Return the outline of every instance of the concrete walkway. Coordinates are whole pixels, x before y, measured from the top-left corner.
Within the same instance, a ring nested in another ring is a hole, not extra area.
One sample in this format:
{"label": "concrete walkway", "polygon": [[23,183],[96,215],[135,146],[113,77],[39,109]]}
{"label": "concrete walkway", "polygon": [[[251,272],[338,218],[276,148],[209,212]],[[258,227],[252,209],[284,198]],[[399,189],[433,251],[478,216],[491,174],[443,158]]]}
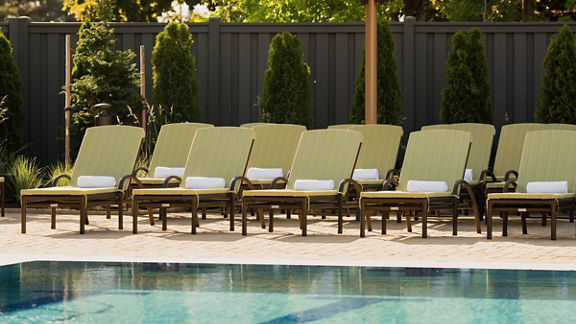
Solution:
{"label": "concrete walkway", "polygon": [[406,232],[405,223],[399,224],[394,220],[388,221],[388,235],[380,235],[380,219],[374,220],[374,231],[368,233],[366,238],[359,238],[359,224],[350,218],[345,221],[344,234],[337,235],[335,216],[322,221],[319,217],[309,217],[308,237],[300,237],[297,218],[288,220],[283,216],[275,217],[275,232],[271,233],[259,228],[259,224],[253,217],[249,225],[249,236],[240,236],[240,223],[237,221],[236,232],[228,232],[228,220],[217,214],[209,214],[207,220],[200,220],[201,226],[197,235],[190,235],[190,217],[188,213],[169,213],[168,231],[162,232],[158,221],[156,226],[150,226],[145,216],[139,217],[139,235],[131,234],[131,216],[125,217],[125,230],[117,231],[117,218],[107,219],[102,213],[90,212],[90,224],[85,235],[78,235],[78,214],[67,211],[57,217],[57,230],[50,230],[49,210],[30,210],[28,217],[28,234],[20,234],[20,209],[8,209],[6,217],[0,219],[0,265],[33,260],[132,261],[264,264],[298,264],[477,268],[499,268],[576,270],[576,249],[575,226],[566,220],[559,220],[557,241],[549,240],[550,226],[542,227],[537,219],[529,220],[528,235],[522,235],[519,218],[512,217],[509,223],[509,238],[501,237],[501,220],[495,219],[493,240],[486,240],[485,234],[475,234],[473,218],[466,217],[459,224],[459,234],[456,238],[451,235],[450,217],[439,219],[433,217],[429,219],[429,238],[422,240],[420,222],[413,222],[413,233]]}

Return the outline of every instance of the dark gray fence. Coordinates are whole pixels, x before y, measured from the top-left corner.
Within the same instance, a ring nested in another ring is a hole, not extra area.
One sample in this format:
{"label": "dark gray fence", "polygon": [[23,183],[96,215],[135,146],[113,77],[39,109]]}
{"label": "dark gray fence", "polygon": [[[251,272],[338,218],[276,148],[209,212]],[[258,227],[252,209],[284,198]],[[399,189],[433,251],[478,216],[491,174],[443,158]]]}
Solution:
{"label": "dark gray fence", "polygon": [[[212,19],[207,23],[190,24],[190,29],[195,41],[194,52],[196,56],[200,86],[199,101],[204,110],[204,121],[218,125],[236,125],[257,120],[258,114],[256,104],[266,67],[269,42],[276,33],[286,31],[296,34],[302,42],[305,61],[311,66],[316,128],[347,122],[354,91],[354,81],[361,64],[364,35],[363,23],[283,24],[258,23],[248,24],[221,23],[218,19]],[[450,38],[456,31],[479,27],[484,34],[492,92],[492,100],[496,126],[507,123],[532,121],[543,72],[543,63],[547,45],[552,35],[562,26],[558,23],[423,23],[408,19],[403,23],[393,23],[391,28],[396,42],[396,57],[404,95],[405,131],[412,131],[424,125],[439,122],[440,93],[445,84],[445,68],[447,55],[451,48]],[[29,23],[26,18],[16,18],[0,24],[2,29],[12,42],[15,57],[23,79],[24,110],[26,117],[24,137],[31,153],[36,155],[42,163],[49,163],[62,156],[63,148],[62,133],[64,109],[64,99],[60,92],[64,83],[65,35],[71,34],[74,48],[80,23]],[[146,45],[147,93],[151,102],[152,87],[150,58],[156,34],[163,30],[164,24],[140,23],[113,23],[120,49],[131,49],[137,53],[139,45]]]}

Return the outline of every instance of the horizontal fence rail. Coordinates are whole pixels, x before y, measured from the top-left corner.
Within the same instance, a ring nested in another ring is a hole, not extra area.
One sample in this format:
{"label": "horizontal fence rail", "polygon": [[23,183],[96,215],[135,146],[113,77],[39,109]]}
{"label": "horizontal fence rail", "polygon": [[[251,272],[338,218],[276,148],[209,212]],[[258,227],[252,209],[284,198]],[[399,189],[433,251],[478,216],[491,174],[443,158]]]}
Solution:
{"label": "horizontal fence rail", "polygon": [[[323,128],[329,125],[348,122],[354,91],[354,82],[361,66],[364,41],[364,25],[360,23],[297,23],[293,24],[275,23],[223,23],[216,17],[205,23],[189,24],[194,41],[193,53],[196,58],[197,72],[200,88],[198,98],[203,111],[204,121],[217,125],[235,125],[257,121],[258,115],[257,104],[267,63],[269,43],[275,34],[287,31],[301,39],[305,62],[310,64],[314,106],[315,128]],[[405,132],[416,130],[424,125],[438,123],[441,93],[446,81],[446,60],[451,47],[451,37],[455,32],[477,27],[482,31],[487,56],[495,125],[532,121],[539,94],[547,45],[553,35],[561,27],[562,23],[439,23],[417,22],[408,16],[403,23],[391,23],[391,29],[395,42],[395,56],[403,92],[404,126]],[[64,97],[61,93],[65,78],[65,34],[72,34],[72,54],[76,46],[80,23],[32,23],[24,16],[0,24],[0,28],[10,40],[14,49],[13,54],[22,77],[25,121],[24,139],[29,151],[43,164],[51,163],[63,156]],[[165,23],[110,23],[114,29],[118,49],[139,52],[138,47],[144,44],[146,56],[146,91],[149,102],[153,103],[151,54],[157,34],[163,30]]]}

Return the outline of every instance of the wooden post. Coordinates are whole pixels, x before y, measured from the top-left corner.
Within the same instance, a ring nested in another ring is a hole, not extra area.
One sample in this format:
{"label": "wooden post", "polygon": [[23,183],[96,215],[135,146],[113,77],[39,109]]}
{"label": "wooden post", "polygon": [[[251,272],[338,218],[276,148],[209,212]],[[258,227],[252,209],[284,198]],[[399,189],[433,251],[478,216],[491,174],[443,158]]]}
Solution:
{"label": "wooden post", "polygon": [[146,103],[147,105],[146,96],[146,92],[145,69],[145,46],[140,44],[140,92],[142,103],[141,119],[142,127],[146,133],[146,109],[147,111]]}
{"label": "wooden post", "polygon": [[365,124],[377,124],[377,10],[375,0],[368,0],[366,7],[365,38],[366,36],[365,47]]}
{"label": "wooden post", "polygon": [[71,65],[72,61],[71,54],[71,35],[67,34],[65,38],[65,103],[65,163],[66,167],[70,166],[70,115],[71,93]]}

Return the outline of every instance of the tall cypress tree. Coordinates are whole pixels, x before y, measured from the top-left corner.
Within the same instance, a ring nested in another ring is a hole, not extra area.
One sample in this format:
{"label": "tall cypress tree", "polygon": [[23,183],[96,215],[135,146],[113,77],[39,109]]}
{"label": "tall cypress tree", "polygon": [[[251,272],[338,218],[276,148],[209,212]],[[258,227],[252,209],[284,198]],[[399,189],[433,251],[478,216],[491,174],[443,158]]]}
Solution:
{"label": "tall cypress tree", "polygon": [[576,45],[572,31],[568,25],[564,25],[555,37],[550,42],[544,64],[545,73],[542,82],[538,104],[535,113],[536,122],[549,123],[565,123],[576,124]]}
{"label": "tall cypress tree", "polygon": [[153,92],[155,104],[160,105],[166,109],[172,109],[173,122],[177,122],[188,121],[193,122],[200,121],[201,117],[201,109],[198,103],[197,96],[199,85],[196,74],[195,58],[192,53],[192,46],[194,42],[186,24],[180,23],[170,22],[156,38],[156,42],[152,54],[153,76]]}
{"label": "tall cypress tree", "polygon": [[488,72],[484,47],[481,41],[481,32],[475,28],[470,30],[465,34],[460,32],[455,33],[452,38],[452,50],[449,55],[447,65],[447,83],[442,93],[440,116],[443,123],[462,123],[466,122],[481,123],[492,123],[492,114],[490,94],[490,85],[488,81]]}
{"label": "tall cypress tree", "polygon": [[260,113],[260,120],[264,122],[300,124],[312,128],[313,122],[312,91],[310,81],[310,68],[304,61],[299,39],[287,32],[275,36],[271,41],[268,60],[268,67],[265,73],[261,98],[259,103]]}
{"label": "tall cypress tree", "polygon": [[16,65],[12,56],[12,48],[9,42],[4,35],[0,31],[0,99],[4,100],[3,105],[0,109],[7,108],[6,112],[3,114],[4,122],[0,123],[0,144],[4,145],[8,152],[14,152],[22,147],[22,120],[23,118],[21,108],[23,101],[21,93],[22,82]]}
{"label": "tall cypress tree", "polygon": [[[381,124],[393,124],[398,125],[403,121],[402,102],[402,94],[399,82],[397,67],[394,57],[394,51],[395,43],[388,22],[379,19],[378,24],[377,47],[377,56],[377,121]],[[360,124],[364,122],[365,116],[365,56],[363,56],[362,65],[361,69],[355,81],[355,91],[352,108],[351,122]]]}

